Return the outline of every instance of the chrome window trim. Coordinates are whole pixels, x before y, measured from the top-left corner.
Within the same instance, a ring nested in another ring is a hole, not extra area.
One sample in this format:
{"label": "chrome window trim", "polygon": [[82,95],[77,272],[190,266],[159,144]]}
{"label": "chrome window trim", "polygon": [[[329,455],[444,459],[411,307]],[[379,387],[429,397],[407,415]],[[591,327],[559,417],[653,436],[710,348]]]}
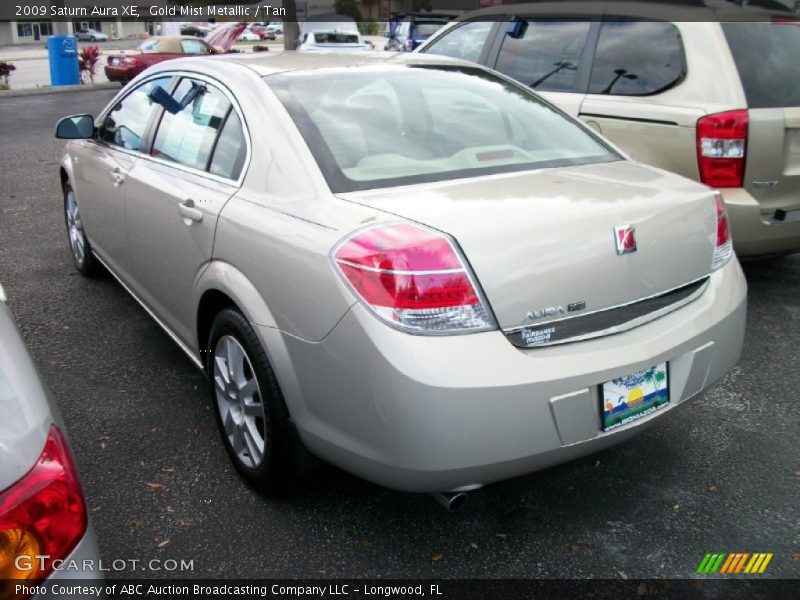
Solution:
{"label": "chrome window trim", "polygon": [[[158,158],[142,152],[129,150],[115,145],[95,140],[89,140],[96,144],[105,147],[157,164],[177,169],[186,173],[227,185],[231,185],[241,188],[248,172],[252,158],[252,144],[250,130],[241,107],[233,94],[226,85],[217,79],[201,73],[181,70],[182,71],[163,71],[155,73],[140,81],[136,85],[119,96],[114,98],[95,121],[96,127],[98,122],[102,125],[113,107],[122,101],[136,89],[153,80],[168,77],[180,79],[186,77],[206,82],[216,87],[227,97],[242,123],[246,147],[246,154],[239,177],[235,179],[228,178],[213,174],[207,171],[186,166],[176,162]],[[160,122],[160,118],[152,127],[152,133],[156,135]]]}
{"label": "chrome window trim", "polygon": [[[659,318],[689,304],[701,296],[708,287],[710,276],[705,276],[677,287],[655,294],[629,302],[586,313],[563,318],[537,322],[526,325],[503,329],[503,332],[515,346],[523,349],[530,348],[537,348],[586,340],[620,333],[630,330]],[[621,311],[640,306],[644,303],[662,298],[689,288],[695,288],[686,296],[668,305],[638,317],[634,317],[619,324],[593,330],[583,334],[573,335],[567,338],[530,344],[522,342],[522,332],[526,330],[538,330],[578,319],[582,320],[588,317],[607,315],[619,315]]]}

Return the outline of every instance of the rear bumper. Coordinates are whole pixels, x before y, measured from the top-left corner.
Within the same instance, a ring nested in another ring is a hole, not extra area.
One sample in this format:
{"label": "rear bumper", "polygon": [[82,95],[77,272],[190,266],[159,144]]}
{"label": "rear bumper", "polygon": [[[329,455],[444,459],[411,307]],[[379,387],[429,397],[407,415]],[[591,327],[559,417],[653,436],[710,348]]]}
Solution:
{"label": "rear bumper", "polygon": [[770,223],[762,217],[762,208],[758,201],[746,190],[742,188],[722,189],[729,217],[735,250],[739,257],[753,257],[790,252],[800,249],[800,222],[786,223]]}
{"label": "rear bumper", "polygon": [[[728,372],[738,360],[743,341],[746,309],[746,284],[737,260],[712,275],[708,289],[699,299],[674,312],[628,332],[589,341],[529,350],[517,349],[499,331],[460,336],[430,337],[408,335],[385,326],[357,303],[323,341],[313,344],[282,335],[293,373],[289,376],[277,369],[290,412],[306,445],[317,455],[364,478],[392,488],[420,492],[466,489],[545,468],[621,442],[658,420],[669,418],[673,410]],[[671,403],[660,411],[608,433],[600,431],[599,384],[655,365],[663,361],[670,361]],[[265,340],[275,332],[261,331]],[[284,386],[284,378],[297,385]]]}
{"label": "rear bumper", "polygon": [[125,83],[131,80],[143,70],[143,68],[127,66],[117,66],[105,65],[104,70],[106,77],[109,81],[116,82]]}

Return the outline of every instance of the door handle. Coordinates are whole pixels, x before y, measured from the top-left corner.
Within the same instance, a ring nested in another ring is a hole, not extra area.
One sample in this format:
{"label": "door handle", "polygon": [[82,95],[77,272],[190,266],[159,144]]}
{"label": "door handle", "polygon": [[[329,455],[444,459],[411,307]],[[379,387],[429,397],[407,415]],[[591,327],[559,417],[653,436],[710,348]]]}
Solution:
{"label": "door handle", "polygon": [[195,203],[193,199],[188,199],[183,202],[178,204],[178,213],[185,218],[195,222],[201,222],[203,219],[203,213],[195,207]]}
{"label": "door handle", "polygon": [[110,171],[109,175],[112,181],[114,182],[115,186],[124,183],[125,177],[121,172],[119,167],[115,167]]}

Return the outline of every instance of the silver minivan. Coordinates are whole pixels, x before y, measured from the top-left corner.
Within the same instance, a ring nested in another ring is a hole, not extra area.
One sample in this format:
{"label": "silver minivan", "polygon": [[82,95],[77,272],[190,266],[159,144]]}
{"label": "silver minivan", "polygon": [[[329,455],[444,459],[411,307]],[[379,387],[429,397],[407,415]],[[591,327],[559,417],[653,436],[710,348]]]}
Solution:
{"label": "silver minivan", "polygon": [[480,63],[516,79],[608,138],[635,160],[672,171],[721,190],[730,218],[735,250],[740,257],[780,254],[800,250],[800,21],[790,14],[746,11],[730,4],[719,9],[663,8],[660,21],[651,2],[546,2],[498,6],[466,14],[432,37],[417,52],[457,57]]}

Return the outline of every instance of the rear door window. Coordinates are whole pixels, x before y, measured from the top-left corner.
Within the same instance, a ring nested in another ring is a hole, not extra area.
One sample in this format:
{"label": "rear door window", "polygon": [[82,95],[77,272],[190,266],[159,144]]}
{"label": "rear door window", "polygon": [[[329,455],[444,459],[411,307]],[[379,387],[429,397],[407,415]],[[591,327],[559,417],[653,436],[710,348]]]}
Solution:
{"label": "rear door window", "polygon": [[791,22],[779,23],[731,23],[721,24],[737,67],[747,100],[748,108],[800,107],[800,25]]}
{"label": "rear door window", "polygon": [[231,103],[223,93],[214,86],[187,78],[182,80],[173,95],[176,101],[186,106],[176,114],[164,111],[151,151],[153,156],[199,170],[207,170],[216,140],[231,107]]}
{"label": "rear door window", "polygon": [[641,96],[661,93],[678,84],[685,76],[685,62],[682,42],[677,28],[668,22],[608,21],[602,25],[591,73],[589,91],[593,94],[632,96]]}
{"label": "rear door window", "polygon": [[451,29],[425,49],[426,53],[434,54],[478,62],[484,46],[494,25],[494,22],[483,21],[466,23]]}
{"label": "rear door window", "polygon": [[515,38],[505,34],[496,66],[497,70],[536,90],[545,91],[575,91],[576,76],[591,24],[587,21],[527,20],[523,36]]}
{"label": "rear door window", "polygon": [[235,110],[230,110],[215,147],[209,170],[213,174],[232,179],[237,179],[242,169],[246,155],[246,144],[241,120]]}

